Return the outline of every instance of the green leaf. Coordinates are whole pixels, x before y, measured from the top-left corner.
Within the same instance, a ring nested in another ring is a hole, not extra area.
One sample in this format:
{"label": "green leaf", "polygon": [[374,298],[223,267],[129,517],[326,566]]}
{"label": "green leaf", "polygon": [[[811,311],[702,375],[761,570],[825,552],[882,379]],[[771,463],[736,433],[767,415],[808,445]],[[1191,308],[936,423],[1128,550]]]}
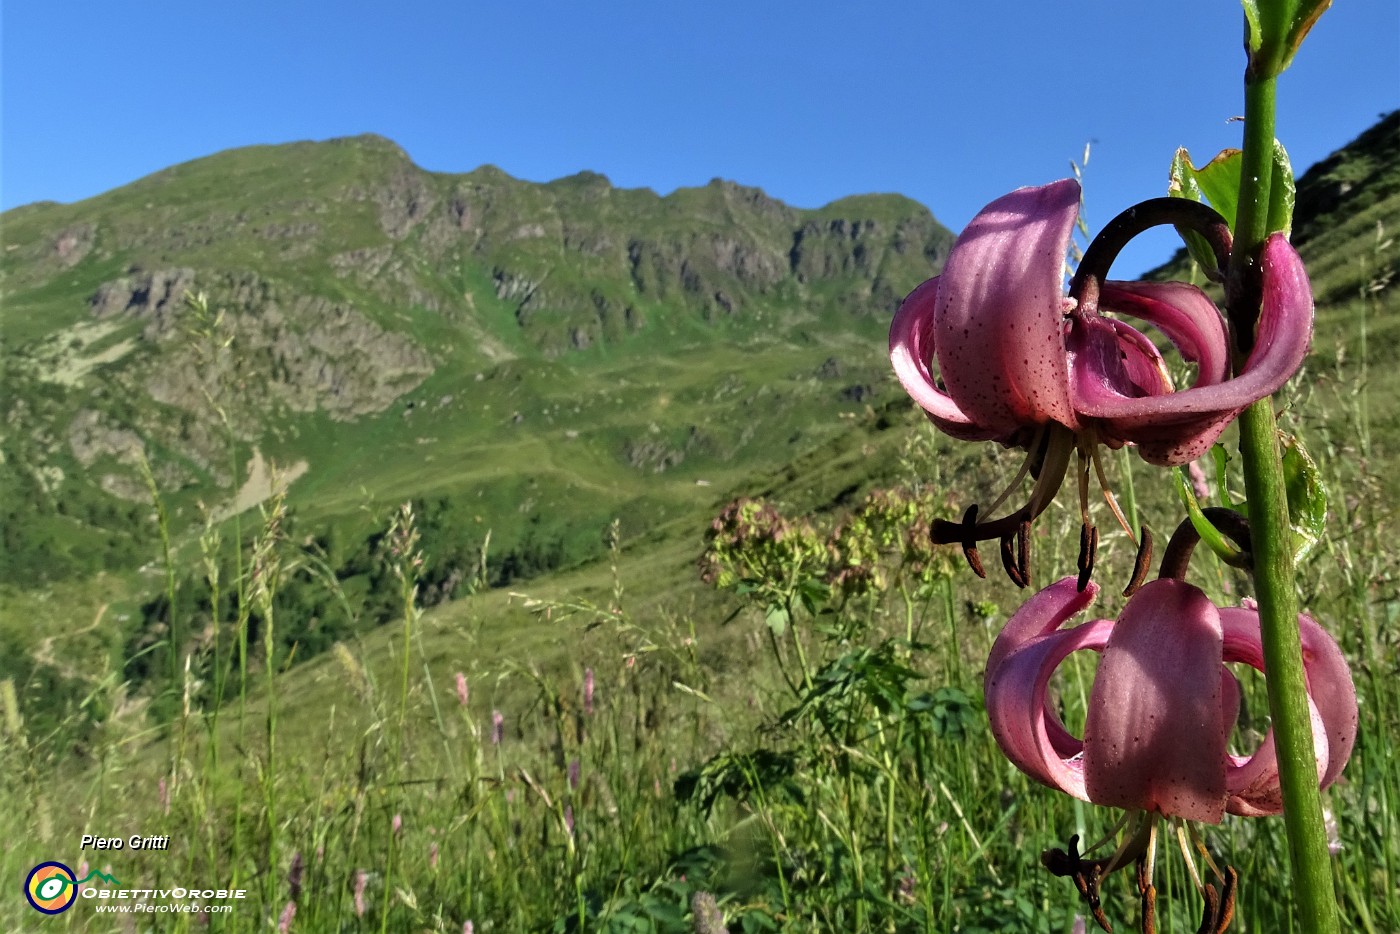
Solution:
{"label": "green leaf", "polygon": [[[1169,195],[1208,203],[1225,218],[1233,232],[1236,222],[1243,158],[1242,150],[1223,149],[1203,167],[1195,168],[1186,148],[1179,148],[1172,159],[1169,187]],[[1269,230],[1290,233],[1296,190],[1290,159],[1282,144],[1275,139],[1270,189]],[[1200,236],[1188,231],[1180,231],[1194,260],[1210,275],[1216,266],[1214,255]]]}
{"label": "green leaf", "polygon": [[1284,43],[1284,52],[1280,70],[1287,69],[1307,35],[1320,17],[1331,5],[1332,0],[1304,0],[1295,12]]}
{"label": "green leaf", "polygon": [[1246,22],[1246,47],[1252,57],[1260,50],[1263,40],[1263,27],[1261,23],[1258,0],[1242,0]]}
{"label": "green leaf", "polygon": [[[1196,171],[1189,160],[1189,154],[1185,148],[1179,148],[1172,160],[1168,193],[1173,197],[1185,198],[1194,201],[1201,202],[1206,199],[1196,176]],[[1210,277],[1218,267],[1214,253],[1204,237],[1194,231],[1177,228],[1193,261]]]}
{"label": "green leaf", "polygon": [[1224,562],[1236,567],[1241,566],[1243,555],[1209,520],[1204,514],[1195,497],[1186,468],[1177,467],[1172,470],[1177,479],[1180,497],[1187,509],[1190,520],[1201,540]]}
{"label": "green leaf", "polygon": [[1291,527],[1294,535],[1295,560],[1300,561],[1308,555],[1319,541],[1325,528],[1327,509],[1327,494],[1317,467],[1298,437],[1281,438],[1283,445],[1283,467]]}
{"label": "green leaf", "polygon": [[[1173,160],[1169,193],[1198,201],[1205,200],[1225,218],[1230,227],[1234,229],[1240,183],[1242,152],[1237,149],[1224,149],[1202,167],[1198,169],[1191,163],[1189,153],[1185,148],[1179,148]],[[1178,195],[1178,187],[1184,193]]]}
{"label": "green leaf", "polygon": [[1217,442],[1213,445],[1211,453],[1216,475],[1216,494],[1218,502],[1226,508],[1233,508],[1235,504],[1229,493],[1228,480],[1228,466],[1231,460],[1231,455],[1225,445]]}
{"label": "green leaf", "polygon": [[1296,187],[1290,159],[1282,143],[1275,139],[1273,157],[1273,166],[1270,190],[1269,221],[1270,232],[1281,231],[1287,236],[1291,236],[1291,224],[1296,195]]}
{"label": "green leaf", "polygon": [[1331,0],[1242,0],[1246,24],[1245,38],[1249,61],[1249,70],[1255,80],[1278,75],[1289,66],[1305,38],[1319,18],[1331,6]]}
{"label": "green leaf", "polygon": [[789,614],[785,607],[779,604],[775,604],[768,607],[765,617],[765,623],[776,636],[783,636],[789,622]]}

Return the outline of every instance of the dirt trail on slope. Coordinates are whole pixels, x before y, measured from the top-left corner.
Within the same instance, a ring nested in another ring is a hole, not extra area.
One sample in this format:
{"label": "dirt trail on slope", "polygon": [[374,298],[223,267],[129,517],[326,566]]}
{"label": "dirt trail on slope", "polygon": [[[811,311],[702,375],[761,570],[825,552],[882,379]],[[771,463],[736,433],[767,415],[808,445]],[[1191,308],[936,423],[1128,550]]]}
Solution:
{"label": "dirt trail on slope", "polygon": [[309,463],[303,459],[286,468],[268,464],[260,450],[255,448],[247,468],[248,478],[233,499],[232,503],[219,512],[216,518],[221,521],[252,508],[270,498],[276,493],[284,491],[309,470]]}

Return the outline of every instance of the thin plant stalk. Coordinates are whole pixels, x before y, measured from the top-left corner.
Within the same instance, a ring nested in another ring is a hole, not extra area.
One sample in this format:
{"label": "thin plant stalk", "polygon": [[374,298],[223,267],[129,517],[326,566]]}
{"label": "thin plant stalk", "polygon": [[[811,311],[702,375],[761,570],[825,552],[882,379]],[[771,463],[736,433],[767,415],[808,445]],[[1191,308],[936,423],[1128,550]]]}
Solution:
{"label": "thin plant stalk", "polygon": [[[1248,504],[1269,704],[1276,744],[1298,919],[1302,929],[1317,934],[1337,934],[1339,927],[1307,699],[1298,624],[1296,571],[1278,433],[1271,397],[1246,408],[1240,419],[1240,447]],[[1275,130],[1276,70],[1250,69],[1246,74],[1244,139],[1240,197],[1230,273],[1232,303],[1242,291],[1238,287],[1269,233],[1268,212]],[[1237,343],[1249,335],[1236,334]]]}

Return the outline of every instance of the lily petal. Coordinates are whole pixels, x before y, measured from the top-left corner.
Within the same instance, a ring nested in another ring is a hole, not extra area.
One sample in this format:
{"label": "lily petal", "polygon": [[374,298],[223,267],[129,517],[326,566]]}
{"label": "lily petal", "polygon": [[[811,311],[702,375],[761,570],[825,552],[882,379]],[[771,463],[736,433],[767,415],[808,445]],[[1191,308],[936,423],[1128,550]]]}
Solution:
{"label": "lily petal", "polygon": [[1044,186],[1019,189],[987,205],[963,231],[949,255],[939,279],[933,316],[935,349],[943,382],[971,422],[1007,437],[1021,428],[1054,420],[1076,431],[1080,425],[1070,400],[1065,372],[1063,321],[1067,302],[1062,293],[1064,262],[1079,205],[1080,187],[1072,178]]}
{"label": "lily petal", "polygon": [[930,420],[942,431],[954,438],[967,441],[1000,440],[1003,433],[976,425],[937,384],[930,367],[934,353],[933,330],[933,312],[939,276],[922,283],[904,300],[892,321],[889,340],[890,358],[897,377],[907,392],[926,412]]}
{"label": "lily petal", "polygon": [[[1354,747],[1358,726],[1358,710],[1353,679],[1337,644],[1317,622],[1303,613],[1298,618],[1320,786],[1325,789],[1337,780]],[[1282,806],[1281,797],[1277,797],[1277,765],[1274,758],[1272,729],[1253,757],[1231,756],[1232,765],[1227,780],[1231,787],[1231,812],[1249,815],[1278,813]],[[1220,610],[1224,637],[1224,661],[1245,663],[1264,673],[1262,642],[1257,609],[1228,608]],[[1260,780],[1261,765],[1271,764],[1273,784]]]}
{"label": "lily petal", "polygon": [[1095,803],[1160,812],[1216,824],[1223,818],[1227,798],[1224,766],[1229,725],[1225,721],[1221,677],[1223,641],[1219,611],[1198,588],[1174,579],[1160,579],[1143,586],[1126,605],[1106,645],[1091,694],[1084,739],[1084,776],[1088,795]]}
{"label": "lily petal", "polygon": [[1071,379],[1071,390],[1076,407],[1083,408],[1087,400],[1112,400],[1170,393],[1172,389],[1161,355],[1146,337],[1127,324],[1096,316],[1076,321],[1066,341]]}
{"label": "lily petal", "polygon": [[1136,282],[1108,281],[1104,285],[1099,304],[1101,309],[1136,317],[1161,331],[1172,343],[1184,359],[1198,366],[1198,376],[1194,385],[1211,385],[1223,381],[1228,375],[1229,362],[1228,333],[1225,321],[1213,301],[1197,287],[1182,282]]}
{"label": "lily petal", "polygon": [[992,649],[984,681],[984,697],[992,731],[1004,753],[1021,770],[1042,783],[1086,801],[1080,742],[1066,731],[1047,704],[1047,688],[1053,672],[1070,653],[1083,649],[1102,650],[1113,628],[1112,621],[1098,620],[1058,632],[1060,626],[1088,606],[1098,591],[1092,582],[1084,592],[1078,592],[1076,578],[1066,578],[1039,592],[1012,617]]}

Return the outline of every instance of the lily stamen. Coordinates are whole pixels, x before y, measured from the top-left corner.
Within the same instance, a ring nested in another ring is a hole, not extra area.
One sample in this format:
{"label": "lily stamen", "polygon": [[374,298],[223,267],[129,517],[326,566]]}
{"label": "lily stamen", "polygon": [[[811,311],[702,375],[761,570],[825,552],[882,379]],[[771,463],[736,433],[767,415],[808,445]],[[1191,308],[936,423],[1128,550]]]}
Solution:
{"label": "lily stamen", "polygon": [[1028,585],[1020,566],[1019,557],[1016,552],[1016,536],[1009,535],[1001,539],[1001,556],[1004,570],[1013,583],[1019,588],[1023,588]]}
{"label": "lily stamen", "polygon": [[1137,880],[1141,901],[1141,928],[1142,934],[1156,934],[1156,889],[1152,882],[1152,865],[1149,857],[1145,856],[1137,861]]}
{"label": "lily stamen", "polygon": [[1138,551],[1135,559],[1133,572],[1129,582],[1121,594],[1125,597],[1131,597],[1144,583],[1149,570],[1153,554],[1153,540],[1149,529],[1145,524],[1141,529]]}
{"label": "lily stamen", "polygon": [[[1017,536],[1049,506],[1067,474],[1071,456],[1076,449],[1075,435],[1067,429],[1052,423],[1042,427],[1033,440],[1033,445],[1015,479],[993,502],[990,512],[1002,505],[1028,473],[1036,479],[1027,503],[1019,509],[994,520],[978,521],[980,507],[970,506],[960,522],[936,519],[932,526],[930,537],[934,544],[957,544],[961,546],[970,566],[981,577],[985,577],[977,547],[979,541],[999,541],[1011,536]],[[1028,583],[1029,555],[1025,560],[1016,562]]]}
{"label": "lily stamen", "polygon": [[1098,544],[1098,528],[1086,522],[1081,528],[1080,548],[1077,565],[1078,569],[1077,588],[1079,592],[1083,592],[1088,585],[1091,578]]}
{"label": "lily stamen", "polygon": [[1203,881],[1191,854],[1184,822],[1180,821],[1174,821],[1174,831],[1188,871],[1194,885],[1198,892],[1204,893],[1207,887]]}
{"label": "lily stamen", "polygon": [[1105,473],[1097,444],[1091,446],[1091,460],[1100,484],[1102,494],[1111,511],[1121,527],[1135,546],[1138,544],[1136,536],[1119,506]]}
{"label": "lily stamen", "polygon": [[[956,527],[961,533],[958,539],[940,542],[938,538],[938,523],[943,520],[936,520],[932,536],[935,543],[951,543],[958,540],[962,548],[964,556],[970,567],[979,578],[986,579],[986,574],[978,553],[976,532],[977,526],[978,505],[974,503],[967,508],[960,523]],[[945,525],[952,526],[952,522]]]}

